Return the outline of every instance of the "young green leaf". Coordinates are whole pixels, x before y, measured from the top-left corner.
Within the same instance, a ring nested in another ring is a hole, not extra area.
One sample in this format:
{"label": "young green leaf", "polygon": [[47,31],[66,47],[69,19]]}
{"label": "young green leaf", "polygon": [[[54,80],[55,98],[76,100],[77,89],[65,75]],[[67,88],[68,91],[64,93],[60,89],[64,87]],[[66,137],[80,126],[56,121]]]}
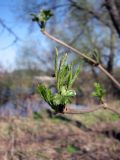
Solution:
{"label": "young green leaf", "polygon": [[76,93],[72,88],[71,90],[72,85],[77,77],[79,73],[80,69],[80,67],[77,68],[74,74],[73,73],[73,64],[66,64],[67,56],[67,54],[66,54],[61,58],[59,66],[58,65],[58,51],[56,48],[55,63],[55,72],[56,84],[57,92],[56,94],[52,94],[51,90],[42,85],[39,85],[37,89],[37,91],[41,96],[51,107],[52,108],[57,112],[62,112],[62,111],[67,103],[70,103],[70,99],[76,95]]}
{"label": "young green leaf", "polygon": [[51,17],[52,16],[54,15],[52,14],[51,10],[41,10],[39,14],[38,15],[32,14],[30,14],[34,17],[31,19],[39,24],[41,29],[44,30],[46,25],[46,23]]}
{"label": "young green leaf", "polygon": [[96,91],[92,92],[92,96],[97,97],[101,100],[102,100],[103,96],[104,98],[105,92],[105,91],[103,87],[98,83],[94,83],[94,86],[95,90]]}
{"label": "young green leaf", "polygon": [[55,76],[57,80],[58,78],[58,49],[56,47],[55,51],[56,49],[55,58],[55,68],[54,66],[55,70]]}
{"label": "young green leaf", "polygon": [[61,58],[59,68],[57,75],[58,76],[57,79],[57,89],[60,90],[60,87],[65,84],[62,83],[64,82],[64,78],[66,70],[66,64],[65,63],[67,58],[67,54],[66,54]]}
{"label": "young green leaf", "polygon": [[52,105],[52,98],[53,96],[51,90],[42,85],[40,85],[37,87],[37,91],[44,99],[49,105]]}
{"label": "young green leaf", "polygon": [[72,79],[70,87],[71,87],[78,76],[80,72],[80,67],[79,65],[75,72]]}
{"label": "young green leaf", "polygon": [[96,61],[98,64],[100,61],[100,55],[98,51],[96,50],[94,50],[93,53],[93,57]]}
{"label": "young green leaf", "polygon": [[73,78],[72,75],[73,77],[73,72],[72,74],[73,70],[73,65],[72,64],[68,66],[68,70],[67,81],[67,89],[69,89],[71,87]]}

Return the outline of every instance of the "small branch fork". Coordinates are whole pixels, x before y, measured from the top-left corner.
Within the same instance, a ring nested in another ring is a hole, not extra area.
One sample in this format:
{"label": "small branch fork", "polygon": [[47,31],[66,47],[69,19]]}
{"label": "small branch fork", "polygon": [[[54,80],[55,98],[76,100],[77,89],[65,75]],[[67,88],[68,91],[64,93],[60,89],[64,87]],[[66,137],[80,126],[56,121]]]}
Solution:
{"label": "small branch fork", "polygon": [[65,47],[66,47],[74,52],[79,55],[87,61],[94,66],[98,67],[111,81],[115,84],[118,89],[120,89],[120,84],[107,70],[100,64],[90,57],[88,56],[84,53],[83,53],[76,49],[70,46],[64,42],[51,35],[47,32],[45,30],[41,30],[44,35],[56,42],[64,46]]}

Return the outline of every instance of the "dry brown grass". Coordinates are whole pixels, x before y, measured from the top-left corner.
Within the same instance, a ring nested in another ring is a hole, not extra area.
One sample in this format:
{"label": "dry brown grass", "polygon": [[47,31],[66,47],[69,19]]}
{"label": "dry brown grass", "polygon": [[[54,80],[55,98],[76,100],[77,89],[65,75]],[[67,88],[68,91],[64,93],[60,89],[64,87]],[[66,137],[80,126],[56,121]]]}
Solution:
{"label": "dry brown grass", "polygon": [[[101,126],[97,127],[97,123],[92,124],[91,128],[84,128],[76,126],[75,123],[64,121],[59,119],[55,117],[51,118],[48,118],[47,114],[42,113],[42,118],[38,120],[34,120],[33,118],[23,118],[17,117],[5,118],[1,118],[0,123],[0,160],[68,160],[72,159],[79,160],[94,160],[92,159],[101,160],[107,159],[112,160],[112,159],[119,160],[120,154],[120,140],[113,136],[105,133],[105,129],[109,126],[109,133],[113,129],[116,131],[115,126],[120,129],[120,123],[116,119],[116,122],[101,122]],[[73,119],[74,121],[74,117],[68,117]],[[119,135],[119,129],[117,132]],[[110,124],[112,124],[111,126],[110,128]]]}

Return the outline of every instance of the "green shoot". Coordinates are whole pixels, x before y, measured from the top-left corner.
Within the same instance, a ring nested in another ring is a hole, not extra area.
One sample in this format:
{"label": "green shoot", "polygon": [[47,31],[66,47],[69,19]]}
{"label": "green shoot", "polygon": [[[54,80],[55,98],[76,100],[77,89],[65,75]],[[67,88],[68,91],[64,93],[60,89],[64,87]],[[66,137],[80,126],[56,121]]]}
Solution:
{"label": "green shoot", "polygon": [[45,30],[46,23],[51,17],[52,16],[54,15],[52,14],[51,10],[41,10],[41,11],[38,15],[34,14],[31,14],[32,18],[33,16],[32,21],[33,21],[38,23],[41,29],[41,30]]}
{"label": "green shoot", "polygon": [[99,65],[100,62],[100,52],[99,54],[98,50],[95,49],[93,52],[92,57]]}
{"label": "green shoot", "polygon": [[94,97],[98,97],[101,102],[102,102],[103,98],[105,94],[105,91],[103,87],[98,83],[94,83],[94,86],[95,90],[96,91],[92,92],[92,96]]}
{"label": "green shoot", "polygon": [[55,112],[63,112],[65,105],[71,102],[71,98],[75,96],[76,94],[75,90],[72,89],[72,86],[76,78],[77,78],[80,71],[80,66],[78,67],[74,73],[73,72],[73,64],[66,64],[67,56],[67,54],[66,54],[61,58],[59,66],[58,65],[58,51],[56,48],[55,63],[55,76],[56,82],[55,86],[57,90],[57,92],[56,94],[52,93],[50,89],[46,88],[44,85],[38,85],[37,91],[41,96],[51,107],[51,108],[55,110]]}

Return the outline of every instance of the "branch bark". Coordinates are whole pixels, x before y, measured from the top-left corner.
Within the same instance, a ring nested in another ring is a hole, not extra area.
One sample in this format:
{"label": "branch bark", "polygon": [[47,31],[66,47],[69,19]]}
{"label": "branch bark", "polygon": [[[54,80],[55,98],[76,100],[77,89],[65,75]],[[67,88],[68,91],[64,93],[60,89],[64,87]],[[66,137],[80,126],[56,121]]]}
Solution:
{"label": "branch bark", "polygon": [[116,114],[120,117],[120,112],[119,112],[115,109],[111,107],[108,106],[107,103],[105,103],[98,106],[92,107],[91,107],[84,109],[77,109],[69,108],[69,106],[66,106],[64,109],[63,113],[66,114],[82,114],[94,112],[98,110],[105,109],[106,111],[106,109],[111,111]]}
{"label": "branch bark", "polygon": [[74,52],[86,60],[86,61],[94,66],[98,67],[111,81],[115,84],[118,89],[120,89],[120,83],[106,70],[102,65],[97,63],[95,60],[88,56],[84,53],[83,53],[76,49],[70,46],[64,42],[51,35],[47,32],[45,30],[41,30],[44,35],[56,42],[64,46],[65,47],[66,47]]}
{"label": "branch bark", "polygon": [[120,36],[120,1],[118,0],[105,0],[105,5],[108,11],[112,21],[113,25],[115,28],[119,36]]}
{"label": "branch bark", "polygon": [[113,66],[115,53],[115,32],[113,27],[111,27],[111,37],[110,46],[110,50],[109,59],[107,65],[107,71],[112,74],[113,70]]}

